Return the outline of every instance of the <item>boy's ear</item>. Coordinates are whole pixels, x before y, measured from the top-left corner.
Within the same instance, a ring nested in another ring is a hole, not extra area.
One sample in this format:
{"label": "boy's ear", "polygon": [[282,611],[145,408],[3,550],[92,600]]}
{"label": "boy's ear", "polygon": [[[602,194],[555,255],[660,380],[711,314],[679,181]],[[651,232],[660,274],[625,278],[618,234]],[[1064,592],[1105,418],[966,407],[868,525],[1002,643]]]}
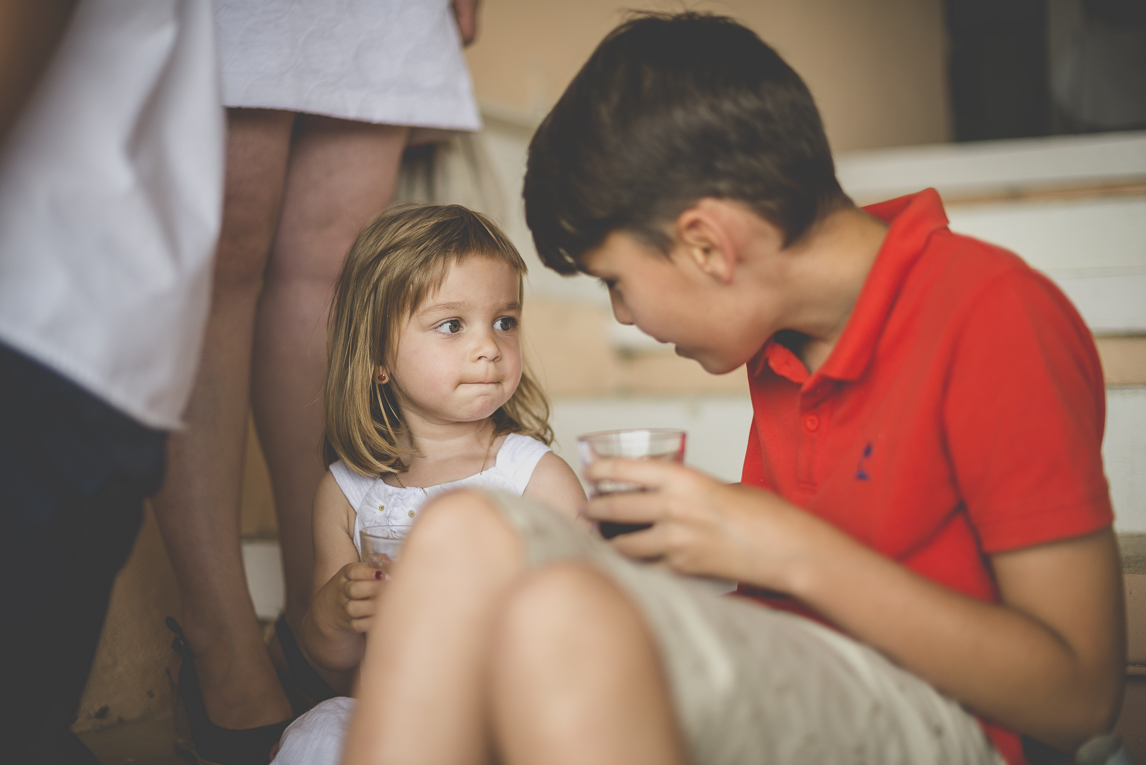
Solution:
{"label": "boy's ear", "polygon": [[683,253],[704,273],[724,283],[730,283],[736,271],[737,257],[735,242],[730,226],[729,212],[723,200],[704,198],[678,216],[675,226],[677,242]]}

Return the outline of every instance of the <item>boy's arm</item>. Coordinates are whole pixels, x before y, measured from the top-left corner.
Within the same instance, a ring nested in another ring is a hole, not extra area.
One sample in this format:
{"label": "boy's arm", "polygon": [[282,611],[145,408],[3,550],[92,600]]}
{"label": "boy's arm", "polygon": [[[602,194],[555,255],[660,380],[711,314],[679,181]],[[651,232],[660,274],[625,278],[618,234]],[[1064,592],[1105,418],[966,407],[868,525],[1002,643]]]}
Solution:
{"label": "boy's arm", "polygon": [[302,621],[300,643],[308,657],[321,668],[335,672],[352,671],[360,661],[364,646],[364,633],[373,612],[373,597],[381,588],[383,582],[375,579],[376,571],[358,561],[358,554],[352,540],[355,512],[329,470],[321,481],[316,496],[313,515],[313,533],[315,553],[312,596],[310,606]]}
{"label": "boy's arm", "polygon": [[852,634],[978,713],[1069,752],[1112,725],[1117,713],[1125,660],[1125,632],[1120,561],[1115,538],[1110,528],[1084,536],[990,556],[1002,604],[996,605],[971,598],[932,582],[832,529],[841,539],[825,543],[812,558],[792,567],[788,591]]}
{"label": "boy's arm", "polygon": [[589,503],[590,517],[625,522],[658,521],[654,528],[614,538],[618,551],[635,558],[664,558],[675,570],[742,581],[795,596],[858,639],[870,645],[979,714],[1069,751],[1091,736],[1107,730],[1117,711],[1126,648],[1120,562],[1111,530],[992,556],[1002,604],[985,603],[938,585],[861,544],[829,524],[761,489],[725,485],[688,468],[650,461],[602,460],[590,467],[592,477],[632,481],[650,488],[648,492],[597,498]]}

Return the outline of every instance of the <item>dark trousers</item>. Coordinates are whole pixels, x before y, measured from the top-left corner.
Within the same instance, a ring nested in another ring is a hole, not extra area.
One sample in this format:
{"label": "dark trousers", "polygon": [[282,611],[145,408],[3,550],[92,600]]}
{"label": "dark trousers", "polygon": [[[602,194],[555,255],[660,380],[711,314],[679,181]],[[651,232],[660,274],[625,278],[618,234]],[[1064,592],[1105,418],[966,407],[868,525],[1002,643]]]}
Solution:
{"label": "dark trousers", "polygon": [[0,344],[0,745],[14,763],[96,763],[95,759],[70,731],[97,647],[115,577],[128,558],[141,522],[143,500],[157,491],[163,475],[165,432],[145,427],[58,374]]}

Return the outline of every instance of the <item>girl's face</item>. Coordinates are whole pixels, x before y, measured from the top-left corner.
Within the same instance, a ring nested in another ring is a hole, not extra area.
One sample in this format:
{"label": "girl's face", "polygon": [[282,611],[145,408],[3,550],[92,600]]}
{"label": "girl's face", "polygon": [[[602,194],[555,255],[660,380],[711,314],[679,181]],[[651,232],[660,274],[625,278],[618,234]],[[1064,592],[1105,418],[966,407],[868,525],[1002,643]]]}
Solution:
{"label": "girl's face", "polygon": [[515,393],[522,371],[518,325],[521,313],[518,274],[507,263],[477,254],[451,266],[439,290],[423,301],[400,327],[396,349],[390,362],[377,371],[387,373],[407,424],[415,420],[436,424],[478,421],[489,417]]}

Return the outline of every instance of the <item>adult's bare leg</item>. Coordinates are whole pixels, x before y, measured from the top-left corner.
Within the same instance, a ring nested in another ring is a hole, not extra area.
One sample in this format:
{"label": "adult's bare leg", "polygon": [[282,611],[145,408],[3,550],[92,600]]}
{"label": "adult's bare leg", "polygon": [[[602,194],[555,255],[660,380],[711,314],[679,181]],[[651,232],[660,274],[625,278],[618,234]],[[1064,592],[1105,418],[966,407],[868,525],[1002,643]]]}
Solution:
{"label": "adult's bare leg", "polygon": [[309,600],[313,562],[311,515],[316,489],[325,469],[319,456],[324,422],[321,389],[326,367],[326,323],[334,284],[346,254],[361,226],[391,201],[408,129],[301,114],[296,124],[280,220],[257,313],[252,384],[252,401],[256,423],[271,477],[284,562],[287,622],[296,633]]}
{"label": "adult's bare leg", "polygon": [[489,655],[498,609],[508,586],[524,571],[524,556],[519,537],[485,495],[459,491],[427,505],[407,540],[368,637],[360,678],[360,701],[349,730],[343,756],[344,765],[444,763],[455,765],[487,762],[488,745],[486,711]]}
{"label": "adult's bare leg", "polygon": [[631,601],[598,571],[582,564],[566,563],[542,569],[512,591],[494,636],[490,686],[492,728],[501,762],[511,765],[522,763],[621,765],[673,765],[687,760],[654,640]]}
{"label": "adult's bare leg", "polygon": [[250,366],[256,305],[268,254],[280,213],[294,114],[275,110],[234,109],[229,111],[224,215],[215,268],[213,298],[202,358],[187,414],[187,429],[169,437],[167,478],[153,505],[180,589],[183,626],[194,660],[208,715],[215,724],[228,728],[248,728],[285,720],[292,712],[265,648],[246,584],[241,557],[239,512],[248,410]]}

